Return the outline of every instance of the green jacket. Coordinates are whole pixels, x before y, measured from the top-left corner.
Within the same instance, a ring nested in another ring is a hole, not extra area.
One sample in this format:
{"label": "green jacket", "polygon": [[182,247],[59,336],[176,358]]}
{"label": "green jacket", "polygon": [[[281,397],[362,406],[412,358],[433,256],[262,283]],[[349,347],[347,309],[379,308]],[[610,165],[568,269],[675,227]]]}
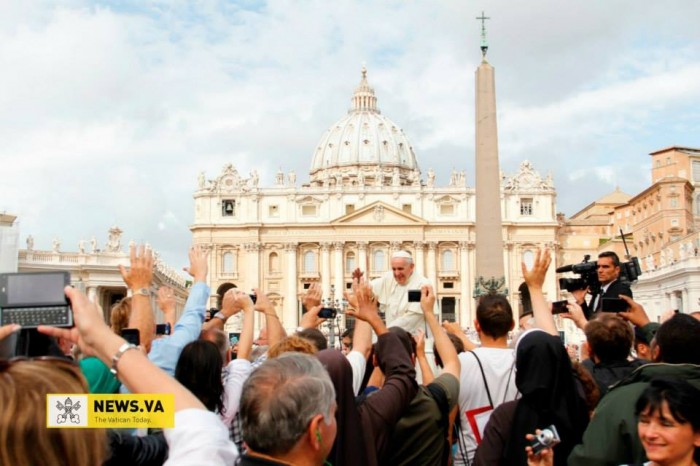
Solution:
{"label": "green jacket", "polygon": [[581,444],[576,446],[568,458],[568,466],[600,466],[642,463],[646,461],[645,453],[638,436],[636,418],[634,414],[636,401],[649,384],[650,380],[657,377],[675,377],[682,378],[700,389],[700,365],[680,364],[650,363],[639,368],[612,388],[601,400],[589,425],[584,434]]}

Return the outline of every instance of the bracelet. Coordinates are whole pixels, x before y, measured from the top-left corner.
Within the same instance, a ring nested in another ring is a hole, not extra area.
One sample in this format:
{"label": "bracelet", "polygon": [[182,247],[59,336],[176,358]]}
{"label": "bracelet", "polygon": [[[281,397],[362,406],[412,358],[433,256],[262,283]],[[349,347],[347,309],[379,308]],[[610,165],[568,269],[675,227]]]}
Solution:
{"label": "bracelet", "polygon": [[124,342],[119,348],[116,354],[112,358],[112,366],[110,372],[118,379],[118,374],[117,365],[121,358],[127,351],[131,350],[138,349],[138,346],[127,342]]}

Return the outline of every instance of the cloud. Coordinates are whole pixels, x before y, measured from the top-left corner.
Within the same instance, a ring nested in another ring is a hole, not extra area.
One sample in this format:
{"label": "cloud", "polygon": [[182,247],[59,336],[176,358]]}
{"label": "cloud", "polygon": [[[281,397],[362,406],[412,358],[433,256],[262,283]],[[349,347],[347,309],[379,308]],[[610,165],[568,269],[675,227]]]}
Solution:
{"label": "cloud", "polygon": [[648,152],[673,144],[700,146],[697,103],[700,92],[700,31],[693,23],[700,13],[700,3],[691,0],[641,4],[628,0],[605,4],[535,0],[525,3],[498,1],[457,2],[339,1],[288,1],[121,2],[68,0],[61,2],[6,2],[0,21],[0,66],[8,72],[0,74],[0,168],[0,208],[20,215],[22,235],[33,234],[38,248],[49,247],[52,236],[61,236],[67,245],[95,235],[106,238],[108,226],[119,224],[127,240],[149,241],[172,265],[181,266],[191,237],[188,228],[193,216],[192,194],[200,170],[213,178],[225,163],[233,163],[242,175],[257,169],[263,185],[271,185],[277,169],[294,170],[304,182],[316,144],[325,130],[345,114],[365,61],[383,113],[404,129],[425,172],[432,164],[439,184],[446,184],[452,167],[467,170],[469,183],[473,185],[474,127],[474,71],[480,62],[478,14],[485,10],[488,20],[489,60],[496,68],[501,168],[511,174],[525,158],[543,173],[552,172],[558,188],[559,210],[571,213],[618,186],[633,195],[649,181]]}

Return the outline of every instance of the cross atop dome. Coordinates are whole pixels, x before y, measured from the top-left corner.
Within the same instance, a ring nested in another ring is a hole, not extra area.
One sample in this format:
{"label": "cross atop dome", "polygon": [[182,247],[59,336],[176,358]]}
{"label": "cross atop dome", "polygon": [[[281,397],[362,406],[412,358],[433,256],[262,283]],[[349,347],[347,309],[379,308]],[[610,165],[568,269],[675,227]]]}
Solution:
{"label": "cross atop dome", "polygon": [[363,65],[361,71],[361,80],[352,97],[352,106],[348,113],[359,112],[367,112],[380,113],[377,107],[377,99],[375,95],[374,90],[369,84],[367,80],[367,71],[366,66]]}

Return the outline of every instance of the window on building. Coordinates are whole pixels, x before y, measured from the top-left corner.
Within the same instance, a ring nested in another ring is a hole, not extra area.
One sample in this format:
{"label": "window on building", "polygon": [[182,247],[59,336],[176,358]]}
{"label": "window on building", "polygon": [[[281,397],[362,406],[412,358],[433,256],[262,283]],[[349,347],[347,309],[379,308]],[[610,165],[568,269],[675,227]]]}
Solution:
{"label": "window on building", "polygon": [[677,219],[672,219],[671,221],[671,225],[674,227],[678,227],[679,223],[679,220]]}
{"label": "window on building", "polygon": [[276,252],[272,252],[269,256],[269,272],[272,273],[278,273],[279,271],[279,256]]}
{"label": "window on building", "polygon": [[699,183],[700,181],[700,161],[693,161],[692,164],[692,176],[693,182]]}
{"label": "window on building", "polygon": [[529,216],[533,215],[533,199],[531,198],[521,198],[520,203],[520,215],[525,216]]}
{"label": "window on building", "polygon": [[353,252],[349,252],[346,254],[346,258],[345,267],[346,273],[350,273],[355,270],[356,266],[356,260],[355,253]]}
{"label": "window on building", "polygon": [[534,263],[534,252],[531,250],[525,250],[522,255],[522,260],[525,264],[528,269],[531,269]]}
{"label": "window on building", "polygon": [[234,256],[232,252],[225,252],[222,257],[222,272],[225,274],[231,274],[235,272]]}
{"label": "window on building", "polygon": [[225,217],[230,217],[235,216],[235,200],[222,200],[222,216]]}
{"label": "window on building", "polygon": [[376,250],[373,255],[373,272],[385,272],[385,253],[381,250]]}
{"label": "window on building", "polygon": [[453,289],[454,287],[454,282],[444,282],[443,284],[443,288],[446,289]]}
{"label": "window on building", "polygon": [[449,215],[454,215],[454,213],[455,209],[453,204],[441,204],[440,207],[440,215],[448,216]]}
{"label": "window on building", "polygon": [[308,290],[309,289],[311,284],[309,283],[303,283],[303,288],[304,290]]}
{"label": "window on building", "polygon": [[403,212],[411,214],[412,212],[412,204],[403,204],[402,206],[402,210]]}
{"label": "window on building", "polygon": [[677,208],[678,206],[678,199],[676,198],[671,198],[670,201],[670,207],[673,208]]}
{"label": "window on building", "polygon": [[453,251],[448,249],[442,252],[442,271],[452,271],[456,270],[454,262],[454,255]]}
{"label": "window on building", "polygon": [[269,216],[272,217],[278,217],[279,215],[279,209],[278,205],[270,205],[268,210],[269,212]]}
{"label": "window on building", "polygon": [[308,251],[304,253],[304,272],[309,273],[314,273],[317,271],[316,258],[316,253],[313,251]]}
{"label": "window on building", "polygon": [[355,205],[353,204],[346,204],[345,207],[345,213],[348,214],[349,214],[355,211]]}
{"label": "window on building", "polygon": [[696,215],[700,216],[700,195],[697,195],[695,199],[695,215]]}
{"label": "window on building", "polygon": [[302,208],[302,215],[305,216],[316,216],[317,214],[317,206],[315,205],[303,205]]}

